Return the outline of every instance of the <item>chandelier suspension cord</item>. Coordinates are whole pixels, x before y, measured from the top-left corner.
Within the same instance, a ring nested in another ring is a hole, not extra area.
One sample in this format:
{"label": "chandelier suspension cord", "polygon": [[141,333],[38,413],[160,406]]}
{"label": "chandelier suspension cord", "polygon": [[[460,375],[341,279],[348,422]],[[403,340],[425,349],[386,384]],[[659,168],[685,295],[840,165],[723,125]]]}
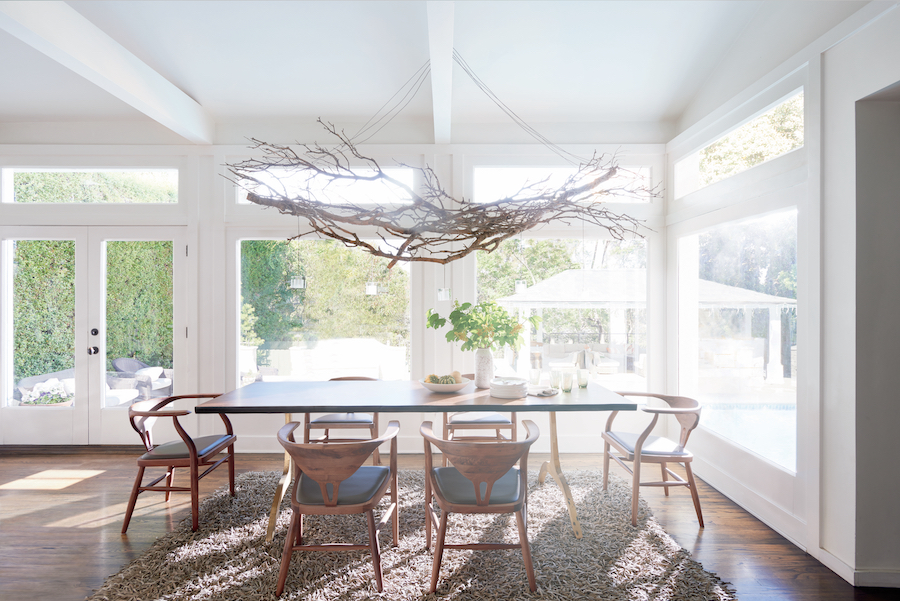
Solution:
{"label": "chandelier suspension cord", "polygon": [[499,98],[474,72],[456,49],[453,49],[453,59],[482,91],[508,116],[527,133],[556,154],[567,161],[574,164],[583,164],[590,161],[586,158],[578,156],[565,150],[552,142],[527,123],[506,105]]}
{"label": "chandelier suspension cord", "polygon": [[[416,95],[430,74],[430,60],[424,63],[382,107],[349,139],[356,143],[364,143],[380,131],[402,112]],[[401,93],[403,94],[396,103],[379,117],[386,107]],[[359,138],[377,126],[379,126],[364,138]]]}

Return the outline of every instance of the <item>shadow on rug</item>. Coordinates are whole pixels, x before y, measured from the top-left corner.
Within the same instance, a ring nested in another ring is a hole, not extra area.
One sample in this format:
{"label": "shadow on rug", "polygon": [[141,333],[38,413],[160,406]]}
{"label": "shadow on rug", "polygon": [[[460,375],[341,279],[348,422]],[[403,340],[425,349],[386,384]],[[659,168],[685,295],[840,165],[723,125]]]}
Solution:
{"label": "shadow on rug", "polygon": [[[424,547],[423,472],[403,469],[399,473],[400,495],[400,547],[390,547],[390,528],[383,529],[381,538],[384,593],[376,592],[369,552],[295,553],[283,600],[432,599],[553,599],[557,600],[592,599],[607,601],[682,600],[720,601],[737,599],[733,590],[694,560],[659,525],[642,499],[638,527],[630,526],[630,485],[612,475],[608,492],[603,492],[600,472],[575,470],[567,475],[584,532],[584,539],[574,538],[562,494],[551,478],[539,486],[535,472],[529,475],[528,526],[538,586],[536,593],[529,593],[521,553],[517,550],[485,551],[445,550],[437,595],[425,593],[431,575],[432,556]],[[285,499],[273,542],[265,542],[267,519],[278,472],[252,472],[237,476],[237,496],[233,499],[222,489],[201,504],[199,531],[191,532],[189,518],[157,541],[145,554],[108,579],[90,601],[137,601],[164,600],[255,601],[276,599],[274,593],[290,511],[289,502]],[[514,516],[451,516],[447,540],[518,540]],[[305,517],[307,542],[361,542],[367,539],[364,515]]]}

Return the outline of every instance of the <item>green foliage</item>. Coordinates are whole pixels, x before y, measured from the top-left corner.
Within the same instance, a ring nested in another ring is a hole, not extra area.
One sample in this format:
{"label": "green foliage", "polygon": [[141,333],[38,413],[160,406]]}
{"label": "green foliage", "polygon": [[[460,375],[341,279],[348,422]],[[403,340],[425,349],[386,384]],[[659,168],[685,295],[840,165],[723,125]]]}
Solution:
{"label": "green foliage", "polygon": [[75,268],[75,242],[68,240],[16,240],[13,256],[14,266],[13,286],[14,292],[13,312],[14,334],[13,372],[15,380],[35,375],[74,368]]}
{"label": "green foliage", "polygon": [[[16,381],[26,377],[74,368],[75,270],[75,242],[68,240],[22,240],[15,243],[14,308],[14,377]],[[108,360],[120,357],[134,357],[148,364],[168,368],[173,367],[173,312],[172,279],[173,248],[171,241],[109,241],[107,247],[106,344]]]}
{"label": "green foliage", "polygon": [[[387,268],[389,261],[358,250],[350,249],[335,241],[307,240],[292,243],[299,249],[307,279],[307,287],[303,305],[304,336],[307,340],[362,337],[371,338],[392,346],[406,346],[409,342],[409,274],[401,267]],[[373,295],[366,294],[366,282],[376,282],[380,293]]]}
{"label": "green foliage", "polygon": [[108,361],[121,357],[132,357],[150,365],[171,369],[173,365],[173,243],[169,241],[109,241],[107,245],[106,348]]}
{"label": "green foliage", "polygon": [[262,345],[270,348],[280,342],[293,340],[293,334],[301,328],[302,323],[295,305],[295,299],[302,303],[304,291],[292,291],[287,284],[296,264],[296,254],[292,252],[291,243],[286,241],[266,240],[246,240],[241,242],[241,299],[253,309],[255,323],[252,329],[256,337],[263,340]]}
{"label": "green foliage", "polygon": [[[402,267],[387,269],[388,261],[358,250],[352,250],[332,240],[268,241],[262,239],[242,242],[242,295],[244,303],[252,307],[255,324],[248,324],[248,336],[251,330],[263,341],[261,346],[270,348],[280,343],[292,343],[298,337],[310,342],[320,339],[368,337],[393,346],[406,346],[409,341],[409,275]],[[290,277],[302,274],[306,277],[307,287],[299,290],[289,289]],[[366,295],[366,282],[377,282],[380,292],[376,295]]]}
{"label": "green foliage", "polygon": [[788,298],[796,298],[797,288],[797,211],[790,211],[785,213],[770,216],[750,222],[719,227],[699,236],[700,278],[727,285]]}
{"label": "green foliage", "polygon": [[[507,345],[516,350],[520,348],[524,342],[522,334],[524,327],[502,307],[492,302],[485,302],[474,305],[455,301],[454,309],[448,316],[452,328],[446,335],[446,339],[451,342],[462,341],[461,351],[485,348],[496,351]],[[427,328],[439,329],[447,323],[447,319],[441,317],[430,308],[427,314]],[[534,316],[527,320],[536,328],[541,318]]]}
{"label": "green foliage", "polygon": [[14,195],[16,203],[175,203],[178,199],[178,189],[177,174],[174,170],[154,171],[64,171],[42,172],[16,172],[14,178]]}
{"label": "green foliage", "polygon": [[702,150],[700,154],[700,182],[702,186],[718,181],[794,149],[803,145],[804,135],[803,121],[804,117],[803,104],[803,94],[801,93],[746,124]]}
{"label": "green foliage", "polygon": [[478,302],[492,301],[515,294],[515,281],[523,280],[532,285],[568,269],[578,268],[579,264],[573,259],[580,242],[573,240],[560,240],[510,239],[501,244],[496,250],[490,253],[478,253]]}
{"label": "green foliage", "polygon": [[253,306],[248,303],[242,303],[241,308],[241,344],[249,346],[257,346],[263,343],[263,339],[258,336],[255,331],[255,326],[257,319]]}

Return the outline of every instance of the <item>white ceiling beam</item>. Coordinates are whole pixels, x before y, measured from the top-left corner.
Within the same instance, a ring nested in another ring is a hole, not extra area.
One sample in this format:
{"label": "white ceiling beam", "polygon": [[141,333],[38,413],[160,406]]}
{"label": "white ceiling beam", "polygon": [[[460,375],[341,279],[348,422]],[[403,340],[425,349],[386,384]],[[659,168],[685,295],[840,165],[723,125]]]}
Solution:
{"label": "white ceiling beam", "polygon": [[427,9],[433,106],[434,144],[448,144],[451,140],[451,111],[452,89],[454,10],[454,1],[428,1]]}
{"label": "white ceiling beam", "polygon": [[63,1],[0,1],[0,28],[43,53],[161,124],[194,143],[209,144],[213,141],[215,124],[202,106],[139,59]]}

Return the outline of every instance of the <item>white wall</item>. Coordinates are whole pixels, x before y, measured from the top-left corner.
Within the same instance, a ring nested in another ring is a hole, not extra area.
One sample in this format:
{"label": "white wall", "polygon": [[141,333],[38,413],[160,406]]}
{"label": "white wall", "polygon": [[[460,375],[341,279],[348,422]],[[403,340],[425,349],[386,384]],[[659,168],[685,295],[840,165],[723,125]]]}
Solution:
{"label": "white wall", "polygon": [[[857,168],[856,102],[900,80],[900,10],[893,10],[822,55],[823,104],[822,109],[822,259],[823,267],[822,340],[821,548],[852,571],[855,584],[900,586],[900,551],[890,530],[898,523],[882,522],[884,504],[891,502],[879,479],[897,480],[884,470],[884,459],[897,449],[896,432],[883,437],[877,420],[871,421],[872,412],[897,405],[895,400],[873,395],[884,380],[862,382],[862,378],[883,378],[885,367],[870,360],[880,353],[896,351],[896,339],[859,339],[870,331],[869,319],[883,317],[889,312],[879,311],[877,283],[856,268],[862,257],[870,259],[887,249],[891,253],[877,264],[886,267],[875,280],[896,279],[897,235],[891,232],[886,249],[866,230],[873,219],[896,218],[896,185],[891,203],[894,207],[877,205],[879,191],[864,186],[865,201],[862,224],[858,221]],[[878,327],[896,329],[896,316],[892,315]],[[897,155],[892,156],[890,170],[897,171]],[[878,141],[868,138],[866,153]],[[856,451],[862,444],[867,448],[863,456]],[[832,565],[844,576],[846,567]],[[896,486],[887,485],[896,500]]]}

